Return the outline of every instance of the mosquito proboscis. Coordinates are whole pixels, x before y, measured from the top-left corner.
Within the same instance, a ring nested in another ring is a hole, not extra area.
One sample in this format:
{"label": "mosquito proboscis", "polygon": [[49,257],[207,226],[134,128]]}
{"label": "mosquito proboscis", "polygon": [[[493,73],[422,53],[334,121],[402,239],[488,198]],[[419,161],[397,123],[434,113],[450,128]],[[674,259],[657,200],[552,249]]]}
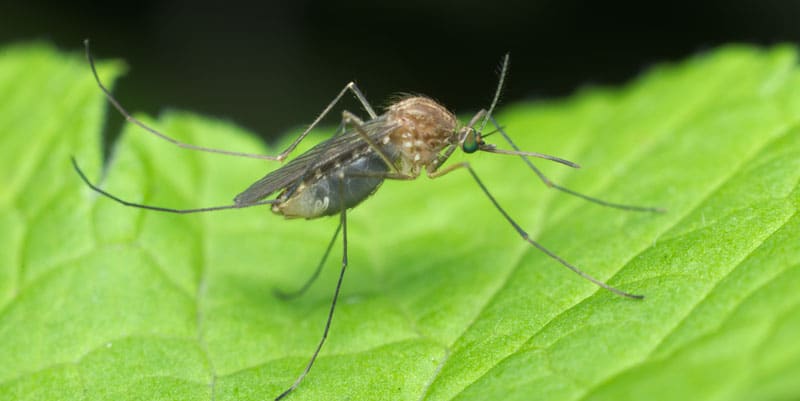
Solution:
{"label": "mosquito proboscis", "polygon": [[[499,81],[489,108],[478,112],[463,126],[448,109],[431,99],[423,96],[407,96],[393,103],[379,116],[353,81],[348,83],[309,126],[286,149],[274,156],[237,152],[204,147],[181,142],[151,127],[132,116],[114,97],[101,81],[86,39],[84,43],[88,61],[95,79],[108,100],[127,120],[154,135],[182,148],[242,157],[284,161],[349,91],[358,100],[369,116],[365,121],[347,111],[343,111],[341,127],[332,137],[320,143],[258,180],[234,198],[234,204],[190,209],[175,209],[130,202],[109,193],[90,181],[73,158],[72,163],[80,178],[94,191],[123,205],[163,212],[185,214],[270,205],[273,212],[286,217],[310,219],[339,214],[339,224],[320,262],[312,275],[297,291],[275,293],[282,298],[291,298],[302,294],[318,276],[340,233],[342,237],[342,264],[322,335],[309,361],[294,383],[274,399],[279,401],[296,389],[310,371],[328,335],[347,265],[347,210],[357,205],[374,193],[385,179],[412,180],[419,176],[423,168],[428,177],[434,179],[457,170],[466,170],[493,205],[524,240],[551,258],[587,280],[622,297],[642,299],[643,295],[633,294],[611,286],[591,276],[535,241],[506,211],[483,183],[468,161],[443,166],[458,148],[468,154],[479,152],[518,156],[549,187],[600,205],[631,211],[664,212],[660,208],[636,206],[609,202],[568,189],[549,180],[531,161],[532,157],[549,160],[574,168],[580,166],[567,160],[542,153],[522,151],[493,117],[508,71],[509,55],[503,57]],[[509,145],[511,150],[501,149],[485,142],[483,132],[489,123]]]}

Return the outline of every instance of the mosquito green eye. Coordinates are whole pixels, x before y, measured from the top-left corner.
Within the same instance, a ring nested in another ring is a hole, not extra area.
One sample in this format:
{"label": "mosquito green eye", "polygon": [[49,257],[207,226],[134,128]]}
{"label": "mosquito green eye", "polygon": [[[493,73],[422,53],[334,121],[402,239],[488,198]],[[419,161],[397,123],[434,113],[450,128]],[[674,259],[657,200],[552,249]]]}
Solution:
{"label": "mosquito green eye", "polygon": [[466,153],[473,153],[477,151],[479,147],[479,143],[476,135],[474,132],[470,132],[465,138],[462,144],[462,150]]}

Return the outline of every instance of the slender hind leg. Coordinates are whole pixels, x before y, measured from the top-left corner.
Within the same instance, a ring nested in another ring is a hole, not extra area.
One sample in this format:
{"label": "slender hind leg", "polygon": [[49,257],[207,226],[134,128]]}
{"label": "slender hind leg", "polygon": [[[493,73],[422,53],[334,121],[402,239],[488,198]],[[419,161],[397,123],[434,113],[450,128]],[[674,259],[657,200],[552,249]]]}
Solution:
{"label": "slender hind leg", "polygon": [[[372,119],[377,116],[375,112],[355,83],[351,82],[346,85],[302,134],[298,137],[282,152],[276,156],[244,153],[204,147],[185,143],[177,140],[155,129],[135,118],[123,107],[102,82],[97,72],[94,59],[91,53],[88,39],[84,41],[87,59],[96,82],[108,100],[120,113],[126,120],[138,126],[152,134],[182,148],[220,154],[270,160],[283,161],[338,103],[346,92],[350,91],[359,101]],[[128,206],[164,212],[185,214],[227,209],[233,209],[275,203],[275,200],[240,203],[231,205],[186,209],[177,209],[141,204],[124,200],[103,190],[99,186],[92,184],[78,166],[77,161],[73,158],[72,163],[82,180],[94,191],[119,203]]]}
{"label": "slender hind leg", "polygon": [[87,186],[95,192],[103,196],[113,200],[125,206],[170,213],[179,214],[183,214],[207,212],[219,210],[231,209],[235,209],[272,204],[276,203],[276,199],[256,202],[245,204],[237,204],[189,209],[178,209],[155,206],[147,205],[128,201],[120,198],[104,190],[90,182],[78,165],[74,157],[72,157],[71,161],[77,173]]}
{"label": "slender hind leg", "polygon": [[300,136],[295,139],[284,151],[274,156],[230,151],[199,146],[185,143],[171,137],[153,128],[137,119],[130,114],[112,94],[102,82],[96,70],[93,57],[90,51],[89,41],[87,38],[84,43],[87,59],[89,63],[96,82],[105,95],[108,100],[120,113],[126,120],[138,126],[152,134],[182,148],[213,153],[260,159],[270,160],[283,161],[327,114],[330,110],[334,108],[348,90],[359,100],[359,101],[372,119],[378,116],[354,82],[349,82],[328,105]]}

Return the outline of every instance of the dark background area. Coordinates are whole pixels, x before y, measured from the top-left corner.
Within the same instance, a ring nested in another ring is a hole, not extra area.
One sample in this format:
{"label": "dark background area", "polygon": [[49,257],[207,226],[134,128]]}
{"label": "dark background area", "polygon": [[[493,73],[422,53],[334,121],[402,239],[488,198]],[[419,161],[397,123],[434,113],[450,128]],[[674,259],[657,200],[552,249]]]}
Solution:
{"label": "dark background area", "polygon": [[[628,81],[656,63],[679,60],[727,42],[766,44],[800,41],[800,0],[750,0],[617,2],[601,1],[412,0],[377,2],[363,0],[262,2],[166,1],[113,3],[96,1],[59,2],[55,1],[0,2],[0,44],[31,40],[45,40],[66,51],[82,52],[82,38],[91,38],[95,57],[125,59],[131,70],[115,86],[115,94],[130,110],[154,115],[166,108],[183,109],[231,120],[270,139],[292,129],[309,123],[347,82],[354,79],[376,108],[385,107],[387,98],[399,92],[426,93],[458,113],[468,113],[487,106],[496,84],[496,71],[503,53],[511,52],[511,72],[503,102],[565,96],[586,85],[616,85]],[[360,112],[356,102],[349,98],[343,107]],[[121,119],[110,123],[109,132],[117,132]],[[327,124],[336,125],[340,115],[337,110]]]}

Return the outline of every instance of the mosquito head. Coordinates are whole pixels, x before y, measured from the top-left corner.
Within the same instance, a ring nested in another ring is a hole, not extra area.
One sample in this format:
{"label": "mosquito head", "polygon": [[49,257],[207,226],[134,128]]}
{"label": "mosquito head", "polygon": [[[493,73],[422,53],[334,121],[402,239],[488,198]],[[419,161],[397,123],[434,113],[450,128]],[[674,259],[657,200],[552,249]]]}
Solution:
{"label": "mosquito head", "polygon": [[461,139],[461,149],[466,153],[473,153],[477,151],[485,145],[481,135],[478,131],[471,127],[464,127],[461,131],[460,135]]}
{"label": "mosquito head", "polygon": [[481,149],[486,145],[482,138],[481,132],[474,127],[486,114],[486,110],[481,110],[475,114],[468,124],[460,129],[457,136],[461,149],[466,153],[473,153]]}
{"label": "mosquito head", "polygon": [[[535,157],[557,162],[564,165],[575,168],[581,168],[578,164],[572,162],[558,157],[541,153],[535,152],[522,151],[513,143],[508,135],[504,132],[502,128],[493,118],[489,117],[496,129],[485,134],[480,130],[473,126],[479,121],[486,118],[487,112],[481,110],[472,119],[469,124],[461,128],[458,132],[458,143],[464,153],[474,153],[478,151],[482,151],[490,153],[521,156],[524,159],[528,157]],[[483,139],[496,133],[498,133],[512,146],[513,150],[499,149],[496,145],[487,143]]]}

